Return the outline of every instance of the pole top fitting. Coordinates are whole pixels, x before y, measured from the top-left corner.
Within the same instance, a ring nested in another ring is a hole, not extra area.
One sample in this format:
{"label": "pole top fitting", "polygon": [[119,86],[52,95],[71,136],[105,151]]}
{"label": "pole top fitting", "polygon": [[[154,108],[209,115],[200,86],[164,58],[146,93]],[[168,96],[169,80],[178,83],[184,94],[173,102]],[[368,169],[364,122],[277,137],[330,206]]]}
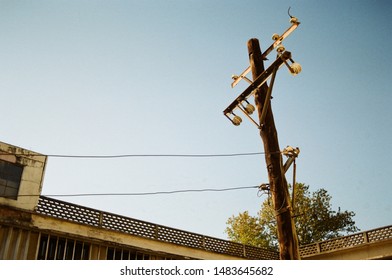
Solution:
{"label": "pole top fitting", "polygon": [[293,24],[300,24],[300,21],[299,23],[298,18],[291,15],[290,12],[291,7],[289,7],[288,12],[288,14],[290,18],[290,23]]}
{"label": "pole top fitting", "polygon": [[298,147],[294,148],[290,146],[287,146],[287,147],[283,149],[282,154],[288,157],[294,157],[294,158],[298,157],[299,153],[300,153],[300,149]]}

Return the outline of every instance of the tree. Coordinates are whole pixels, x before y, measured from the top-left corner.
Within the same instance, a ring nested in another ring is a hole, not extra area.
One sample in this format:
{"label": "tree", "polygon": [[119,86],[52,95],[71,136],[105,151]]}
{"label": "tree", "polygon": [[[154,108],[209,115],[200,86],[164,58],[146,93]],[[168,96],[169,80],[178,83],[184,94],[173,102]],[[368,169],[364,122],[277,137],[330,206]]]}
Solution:
{"label": "tree", "polygon": [[[311,193],[308,186],[299,182],[295,188],[295,196],[296,196],[293,215],[299,242],[302,245],[325,240],[336,237],[355,232],[359,230],[355,225],[354,217],[355,213],[351,211],[346,211],[342,212],[339,207],[337,212],[332,210],[331,203],[331,197],[324,188]],[[248,211],[241,213],[237,216],[233,216],[228,219],[227,224],[226,232],[230,240],[244,244],[258,247],[275,248],[278,246],[276,220],[270,199],[266,199],[262,204],[261,209],[256,217],[249,215]]]}
{"label": "tree", "polygon": [[235,217],[234,216],[228,219],[227,224],[230,224],[230,227],[227,227],[226,231],[229,237],[229,239],[243,244],[259,247],[269,247],[271,240],[269,240],[269,236],[264,234],[263,227],[258,217],[253,217],[249,215],[248,211],[244,212]]}

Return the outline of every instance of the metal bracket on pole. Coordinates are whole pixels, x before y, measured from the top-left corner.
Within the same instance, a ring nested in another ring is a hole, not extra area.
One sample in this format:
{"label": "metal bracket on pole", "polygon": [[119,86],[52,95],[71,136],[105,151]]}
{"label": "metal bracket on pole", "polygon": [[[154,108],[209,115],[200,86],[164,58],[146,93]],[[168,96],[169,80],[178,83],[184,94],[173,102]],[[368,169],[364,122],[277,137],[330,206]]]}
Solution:
{"label": "metal bracket on pole", "polygon": [[250,69],[250,65],[249,68],[248,68],[242,73],[238,76],[239,75],[232,75],[232,79],[236,81],[238,80],[239,82],[242,78],[243,79],[249,83],[250,84],[252,84],[252,81],[247,77],[245,76],[249,73]]}
{"label": "metal bracket on pole", "polygon": [[292,193],[291,208],[293,213],[294,213],[295,207],[295,194],[296,174],[296,164],[295,160],[298,156],[300,152],[299,148],[294,148],[290,146],[287,146],[282,152],[284,155],[288,157],[288,158],[283,167],[284,169],[284,173],[286,173],[290,166],[293,164],[293,176]]}
{"label": "metal bracket on pole", "polygon": [[282,154],[288,157],[288,158],[283,167],[284,171],[285,174],[287,171],[298,156],[300,152],[300,150],[297,146],[297,148],[290,147],[292,146],[287,146],[282,152]]}

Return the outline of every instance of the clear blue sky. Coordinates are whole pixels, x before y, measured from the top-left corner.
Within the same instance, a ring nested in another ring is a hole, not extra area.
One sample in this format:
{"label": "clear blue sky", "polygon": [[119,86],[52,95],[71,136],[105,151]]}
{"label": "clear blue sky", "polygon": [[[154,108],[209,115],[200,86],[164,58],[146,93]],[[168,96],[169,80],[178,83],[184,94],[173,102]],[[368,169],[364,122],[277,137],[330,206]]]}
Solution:
{"label": "clear blue sky", "polygon": [[[289,27],[288,6],[301,23],[300,27],[285,41],[286,48],[303,67],[302,73],[293,78],[284,67],[279,71],[274,86],[272,105],[281,149],[288,145],[300,147],[301,153],[297,162],[297,180],[310,185],[311,192],[324,187],[332,197],[333,208],[354,211],[356,224],[362,231],[392,224],[391,149],[391,51],[392,5],[390,1],[93,1],[2,1],[0,5],[0,91],[1,113],[0,140],[45,154],[86,155],[151,154],[220,154],[264,151],[256,126],[245,119],[241,126],[235,127],[223,116],[222,111],[247,85],[243,82],[233,90],[230,86],[232,74],[238,74],[248,66],[247,41],[251,38],[259,38],[263,50],[270,45],[272,33],[281,33]],[[160,158],[82,159],[49,158],[42,194],[109,193],[125,193],[254,186],[268,181],[264,155],[227,158]],[[255,189],[228,192],[141,196],[67,197],[61,199],[102,210],[224,239],[227,217],[246,210],[255,215],[265,197],[258,197]],[[267,67],[276,54],[271,54]],[[286,178],[291,182],[291,170]]]}

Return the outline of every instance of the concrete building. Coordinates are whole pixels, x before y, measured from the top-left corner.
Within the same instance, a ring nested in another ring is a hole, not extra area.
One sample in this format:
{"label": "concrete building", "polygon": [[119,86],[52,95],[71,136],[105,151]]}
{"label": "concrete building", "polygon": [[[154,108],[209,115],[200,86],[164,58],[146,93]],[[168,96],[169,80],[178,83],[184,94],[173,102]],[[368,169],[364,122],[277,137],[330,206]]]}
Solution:
{"label": "concrete building", "polygon": [[[47,158],[43,155],[4,143],[0,143],[0,260],[37,259],[81,260],[90,259],[118,260],[191,259],[225,260],[258,259],[275,260],[279,258],[278,252],[245,245],[147,222],[66,202],[41,195],[42,185]],[[304,246],[300,250],[302,259],[392,259],[392,226],[386,227]]]}

